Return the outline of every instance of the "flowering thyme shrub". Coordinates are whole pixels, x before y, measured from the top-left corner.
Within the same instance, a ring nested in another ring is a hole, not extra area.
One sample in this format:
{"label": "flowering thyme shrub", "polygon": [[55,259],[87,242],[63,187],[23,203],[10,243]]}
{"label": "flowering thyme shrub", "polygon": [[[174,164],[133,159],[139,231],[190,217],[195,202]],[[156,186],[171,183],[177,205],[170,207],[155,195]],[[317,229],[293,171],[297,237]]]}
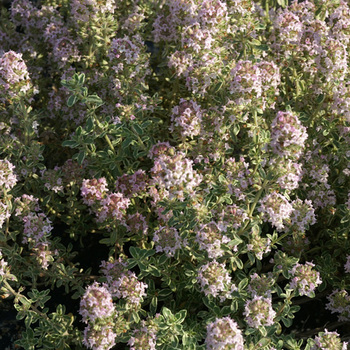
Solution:
{"label": "flowering thyme shrub", "polygon": [[[350,48],[350,6],[345,0],[262,0],[122,1],[100,0],[13,0],[1,5],[0,20],[0,291],[3,302],[12,302],[23,329],[16,342],[17,348],[33,349],[227,350],[317,349],[346,350],[349,337],[350,301],[349,223],[350,219],[350,71],[348,67]],[[317,302],[317,315],[312,311]]]}

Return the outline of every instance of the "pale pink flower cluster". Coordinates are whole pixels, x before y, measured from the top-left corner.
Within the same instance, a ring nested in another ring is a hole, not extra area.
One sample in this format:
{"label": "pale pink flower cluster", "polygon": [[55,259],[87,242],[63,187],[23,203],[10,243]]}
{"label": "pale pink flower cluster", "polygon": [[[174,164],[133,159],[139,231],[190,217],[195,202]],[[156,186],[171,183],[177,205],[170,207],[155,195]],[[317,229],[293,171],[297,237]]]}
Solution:
{"label": "pale pink flower cluster", "polygon": [[148,294],[146,294],[147,284],[140,282],[134,272],[129,271],[127,268],[127,264],[120,257],[118,261],[113,262],[109,262],[101,261],[101,270],[107,279],[107,283],[105,286],[111,294],[112,297],[115,297],[125,299],[130,307],[138,308],[144,299],[142,298]]}
{"label": "pale pink flower cluster", "polygon": [[201,27],[199,23],[195,23],[183,29],[181,43],[182,47],[186,47],[186,50],[193,51],[197,54],[203,50],[208,50],[212,49],[212,43],[216,41],[212,36],[212,34],[210,30]]}
{"label": "pale pink flower cluster", "polygon": [[0,251],[0,277],[2,278],[6,278],[11,280],[15,280],[15,276],[11,275],[10,272],[10,266],[8,266],[8,264],[4,259],[1,248]]}
{"label": "pale pink flower cluster", "polygon": [[345,1],[341,0],[338,7],[329,15],[329,26],[332,37],[336,38],[347,46],[350,42],[350,11],[349,4]]}
{"label": "pale pink flower cluster", "polygon": [[116,315],[116,311],[113,302],[112,297],[105,285],[101,285],[95,281],[93,284],[87,287],[83,296],[81,299],[79,312],[82,317],[82,321],[87,324],[87,325],[84,331],[84,335],[83,344],[94,350],[110,350],[115,344],[116,335],[113,329],[113,319]]}
{"label": "pale pink flower cluster", "polygon": [[0,91],[0,102],[4,103],[13,99],[17,98],[19,93],[27,94],[32,88],[32,84],[29,75],[26,64],[22,58],[22,54],[13,51],[9,51],[4,53],[0,57],[0,86],[2,87]]}
{"label": "pale pink flower cluster", "polygon": [[103,13],[114,13],[116,6],[115,2],[112,0],[105,0],[101,1],[93,0],[74,0],[70,2],[71,8],[71,14],[75,21],[78,21],[86,23],[93,19],[96,19],[98,14]]}
{"label": "pale pink flower cluster", "polygon": [[219,297],[221,302],[231,298],[231,293],[238,289],[232,282],[229,273],[226,268],[224,264],[221,264],[214,260],[204,265],[201,266],[198,271],[197,282],[199,283],[201,291],[206,295],[210,295],[214,297]]}
{"label": "pale pink flower cluster", "polygon": [[103,319],[111,317],[115,313],[115,308],[113,302],[111,293],[108,291],[107,287],[103,285],[101,287],[98,282],[94,282],[93,284],[88,286],[80,302],[80,306],[79,313],[81,314],[83,322],[87,323],[92,322],[92,323],[99,319]]}
{"label": "pale pink flower cluster", "polygon": [[274,193],[269,194],[263,198],[260,202],[260,208],[257,209],[264,214],[263,219],[271,223],[278,231],[282,231],[284,229],[285,225],[284,221],[290,218],[293,211],[293,207],[284,196],[276,192],[272,192]]}
{"label": "pale pink flower cluster", "polygon": [[141,214],[137,212],[134,214],[128,215],[124,224],[127,229],[127,231],[131,233],[132,235],[136,235],[141,233],[143,235],[147,235],[148,229],[148,225],[145,217]]}
{"label": "pale pink flower cluster", "polygon": [[106,179],[104,177],[97,179],[84,179],[82,183],[81,190],[81,194],[83,198],[83,202],[89,206],[91,206],[102,200],[102,199],[106,197],[108,191],[108,187]]}
{"label": "pale pink flower cluster", "polygon": [[347,255],[347,260],[344,266],[345,271],[346,273],[350,273],[350,255]]}
{"label": "pale pink flower cluster", "polygon": [[154,159],[157,158],[162,155],[167,155],[169,156],[175,153],[175,148],[170,145],[169,142],[160,142],[160,141],[151,147],[148,156],[150,159]]}
{"label": "pale pink flower cluster", "polygon": [[23,242],[24,244],[28,243],[30,247],[35,254],[38,261],[44,270],[48,268],[48,264],[54,260],[53,256],[58,254],[58,252],[50,250],[51,243],[49,241],[49,237],[53,228],[51,225],[51,221],[47,218],[45,214],[43,213],[30,212],[28,215],[23,216],[24,227],[23,234]]}
{"label": "pale pink flower cluster", "polygon": [[275,280],[273,275],[270,271],[268,274],[264,274],[258,275],[257,273],[253,273],[250,277],[250,281],[248,286],[247,289],[250,293],[252,297],[257,296],[261,296],[267,298],[271,298],[271,293],[272,293],[271,289],[275,283]]}
{"label": "pale pink flower cluster", "polygon": [[97,213],[97,222],[102,222],[108,219],[113,219],[118,221],[123,222],[126,214],[126,211],[130,204],[130,199],[124,197],[122,193],[111,193],[101,200],[100,204],[101,206]]}
{"label": "pale pink flower cluster", "polygon": [[318,153],[319,149],[319,145],[313,152],[308,152],[304,158],[304,176],[303,187],[308,190],[308,199],[312,200],[315,209],[328,207],[336,205],[336,198],[335,193],[328,181],[330,170],[329,163],[328,165],[329,159],[324,155]]}
{"label": "pale pink flower cluster", "polygon": [[291,202],[293,210],[290,216],[290,222],[286,225],[290,231],[296,230],[300,232],[304,232],[308,229],[310,225],[314,225],[316,222],[315,210],[314,209],[311,200],[307,200],[303,201],[298,198]]}
{"label": "pale pink flower cluster", "polygon": [[232,158],[227,159],[225,163],[225,168],[226,176],[229,182],[228,187],[228,193],[232,194],[239,200],[244,200],[246,196],[245,193],[249,185],[252,185],[252,180],[250,176],[251,171],[249,168],[249,164],[245,161],[244,157],[240,157],[239,162]]}
{"label": "pale pink flower cluster", "polygon": [[166,6],[162,9],[153,23],[153,27],[154,29],[152,33],[154,38],[155,43],[162,41],[175,41],[179,40],[179,33],[177,29],[180,26],[185,26],[191,24],[195,22],[195,13],[196,7],[193,2],[186,2],[179,0],[171,0],[166,2]]}
{"label": "pale pink flower cluster", "polygon": [[0,199],[0,228],[2,228],[5,221],[11,217],[11,213],[7,204],[3,199]]}
{"label": "pale pink flower cluster", "polygon": [[236,97],[236,103],[244,105],[259,102],[259,107],[263,110],[269,107],[273,107],[273,102],[271,106],[267,106],[266,104],[268,97],[278,95],[278,87],[280,83],[280,75],[278,66],[274,62],[262,61],[258,63],[254,63],[251,61],[247,60],[245,61],[238,61],[234,68],[231,70],[230,74],[232,78],[229,89],[230,93]]}
{"label": "pale pink flower cluster", "polygon": [[261,260],[263,257],[263,255],[271,251],[271,241],[269,238],[261,237],[258,233],[254,233],[252,232],[249,240],[249,244],[247,244],[247,250],[253,252],[258,260]]}
{"label": "pale pink flower cluster", "polygon": [[198,11],[197,21],[201,24],[202,27],[206,27],[210,28],[215,32],[217,27],[221,24],[226,24],[228,21],[228,10],[227,5],[225,2],[218,0],[203,0],[200,4]]}
{"label": "pale pink flower cluster", "polygon": [[183,240],[180,236],[176,228],[173,227],[161,226],[158,230],[154,232],[153,237],[153,241],[155,245],[156,252],[164,252],[167,257],[173,257],[177,251],[183,248],[187,245],[187,240]]}
{"label": "pale pink flower cluster", "polygon": [[131,305],[135,307],[139,307],[143,301],[143,297],[147,296],[146,290],[149,286],[147,284],[139,281],[135,273],[130,271],[125,272],[120,278],[112,282],[109,288],[113,296],[124,299]]}
{"label": "pale pink flower cluster", "polygon": [[163,154],[157,157],[154,161],[154,166],[151,170],[152,177],[151,184],[154,186],[158,186],[164,193],[164,197],[170,200],[177,199],[175,200],[183,201],[185,197],[185,194],[192,195],[195,193],[195,188],[202,182],[202,176],[197,173],[193,168],[193,161],[185,157],[184,153],[178,152],[172,156],[170,156]]}
{"label": "pale pink flower cluster", "polygon": [[333,313],[337,313],[338,315],[338,321],[342,322],[343,321],[350,321],[350,296],[349,296],[347,291],[345,290],[339,290],[337,289],[332,292],[327,298],[329,302],[329,303],[326,304],[326,309],[330,310]]}
{"label": "pale pink flower cluster", "polygon": [[17,177],[14,172],[15,166],[7,160],[6,159],[4,160],[0,160],[0,190],[2,193],[3,189],[10,190],[16,185],[17,181]]}
{"label": "pale pink flower cluster", "polygon": [[302,165],[296,162],[291,159],[285,159],[281,162],[280,160],[274,159],[270,162],[271,166],[273,164],[277,174],[280,175],[276,181],[282,189],[286,190],[291,191],[298,188],[300,183],[302,179],[303,172]]}
{"label": "pale pink flower cluster", "polygon": [[292,274],[292,279],[290,283],[290,288],[294,289],[300,296],[305,295],[309,297],[314,297],[314,292],[318,285],[319,285],[323,282],[320,277],[320,273],[314,270],[313,268],[315,265],[309,261],[304,264],[297,264],[293,266],[292,270],[288,271]]}
{"label": "pale pink flower cluster", "polygon": [[229,316],[221,318],[217,318],[214,322],[209,323],[207,326],[207,333],[205,341],[206,349],[209,350],[224,350],[228,349],[235,350],[244,350],[244,342],[241,330],[238,328],[238,324],[233,320]]}
{"label": "pale pink flower cluster", "polygon": [[85,327],[83,335],[84,336],[83,343],[87,348],[95,350],[108,350],[112,348],[115,344],[116,334],[113,329],[109,324],[103,325],[99,325],[97,328],[89,324]]}
{"label": "pale pink flower cluster", "polygon": [[274,153],[281,157],[287,158],[298,159],[303,151],[305,142],[307,138],[306,128],[303,126],[296,115],[289,111],[285,112],[279,111],[276,116],[271,125],[271,138],[270,147]]}
{"label": "pale pink flower cluster", "polygon": [[179,105],[175,106],[172,110],[171,119],[172,123],[169,129],[173,132],[178,129],[182,137],[188,137],[192,138],[200,134],[202,117],[203,113],[201,109],[201,106],[192,100],[186,100],[181,97]]}
{"label": "pale pink flower cluster", "polygon": [[230,238],[229,238],[221,233],[222,231],[218,226],[216,222],[213,221],[207,224],[201,225],[198,229],[196,235],[196,240],[199,244],[199,248],[207,252],[209,258],[217,258],[222,256],[225,252],[221,249],[221,245],[230,242]]}
{"label": "pale pink flower cluster", "polygon": [[126,36],[123,38],[115,38],[112,40],[108,55],[110,61],[110,65],[113,71],[118,75],[122,74],[124,72],[131,79],[139,75],[144,76],[150,74],[149,65],[148,61],[140,59],[144,49],[144,45],[143,41],[139,35],[135,35],[131,37]]}
{"label": "pale pink flower cluster", "polygon": [[141,321],[141,326],[139,329],[135,329],[133,332],[133,336],[129,339],[128,344],[130,346],[130,350],[156,350],[156,341],[157,339],[155,330],[148,326],[146,324],[144,320]]}
{"label": "pale pink flower cluster", "polygon": [[126,211],[130,204],[130,199],[125,197],[122,193],[109,193],[108,188],[107,182],[105,178],[101,178],[99,179],[93,179],[83,180],[81,190],[81,194],[83,198],[83,202],[91,207],[95,213],[97,217],[97,222],[103,222],[107,220],[116,220],[124,223],[125,219]]}
{"label": "pale pink flower cluster", "polygon": [[262,296],[255,295],[252,300],[247,300],[243,314],[247,323],[249,327],[255,328],[259,328],[261,326],[270,326],[274,324],[274,319],[277,313],[273,310],[271,298],[266,298]]}
{"label": "pale pink flower cluster", "polygon": [[228,205],[223,209],[217,213],[218,218],[218,222],[217,224],[220,230],[224,231],[225,232],[230,228],[231,228],[235,230],[239,229],[246,220],[248,220],[248,216],[246,212],[235,204],[231,205]]}
{"label": "pale pink flower cluster", "polygon": [[149,179],[145,171],[140,169],[131,175],[125,174],[117,178],[115,185],[116,187],[116,191],[122,193],[126,197],[131,198],[131,197],[140,195],[146,191],[148,185]]}
{"label": "pale pink flower cluster", "polygon": [[326,328],[325,331],[320,333],[316,336],[314,340],[314,345],[309,349],[314,350],[347,350],[348,348],[348,343],[346,342],[342,342],[337,332],[329,332]]}
{"label": "pale pink flower cluster", "polygon": [[324,45],[324,49],[321,54],[318,55],[315,60],[316,66],[319,72],[324,75],[326,81],[328,82],[337,79],[341,81],[345,79],[347,70],[347,61],[348,59],[347,48],[339,39],[330,38],[325,41]]}
{"label": "pale pink flower cluster", "polygon": [[18,216],[25,216],[29,214],[31,212],[36,212],[40,211],[40,208],[38,204],[39,200],[39,199],[31,195],[24,194],[20,197],[16,197],[14,202],[16,206],[15,215]]}

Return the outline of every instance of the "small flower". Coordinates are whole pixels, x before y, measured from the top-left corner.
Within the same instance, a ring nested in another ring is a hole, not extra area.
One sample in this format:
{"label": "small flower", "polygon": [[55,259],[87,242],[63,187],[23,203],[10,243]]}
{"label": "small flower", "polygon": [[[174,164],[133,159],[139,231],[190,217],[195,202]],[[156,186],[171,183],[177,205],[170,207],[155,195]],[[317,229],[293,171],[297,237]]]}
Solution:
{"label": "small flower", "polygon": [[7,160],[0,160],[0,188],[5,188],[6,190],[10,190],[15,186],[17,182],[17,178],[13,171],[15,167],[14,165]]}
{"label": "small flower", "polygon": [[144,291],[147,289],[148,285],[142,282],[138,281],[137,276],[132,271],[128,271],[121,276],[121,277],[116,280],[111,282],[109,289],[112,295],[118,298],[122,298],[127,300],[127,302],[138,308],[143,300],[143,297],[148,294]]}
{"label": "small flower", "polygon": [[10,210],[8,206],[4,201],[3,199],[0,199],[0,227],[1,229],[6,220],[10,218],[11,214]]}
{"label": "small flower", "polygon": [[27,67],[23,59],[21,53],[17,53],[13,51],[9,51],[4,53],[0,58],[0,86],[2,87],[0,93],[0,102],[12,101],[13,100],[18,99],[19,94],[28,94],[32,88],[32,84],[29,75]]}
{"label": "small flower", "polygon": [[151,185],[155,186],[156,184],[161,189],[165,191],[169,200],[176,199],[183,202],[185,193],[192,195],[195,193],[195,188],[202,182],[202,176],[197,173],[193,168],[193,161],[186,158],[184,154],[179,152],[171,156],[163,154],[158,156],[154,161],[154,166],[151,170],[152,176],[152,181]]}
{"label": "small flower", "polygon": [[141,321],[141,326],[139,329],[135,329],[133,332],[133,336],[129,339],[128,344],[130,346],[130,350],[156,350],[156,341],[157,339],[155,330],[148,326],[146,324],[144,320]]}
{"label": "small flower", "polygon": [[178,129],[182,137],[188,137],[192,138],[195,136],[199,135],[201,129],[202,113],[201,107],[197,103],[192,100],[188,101],[182,98],[181,97],[179,105],[174,107],[172,110],[171,120],[172,124],[169,131],[173,132]]}
{"label": "small flower", "polygon": [[272,305],[271,298],[265,298],[261,296],[254,296],[253,300],[248,300],[245,305],[245,310],[243,314],[245,315],[247,324],[253,328],[257,328],[261,326],[270,326],[274,324],[274,319],[277,313],[273,310]]}
{"label": "small flower", "polygon": [[115,281],[122,277],[127,271],[127,263],[121,258],[119,258],[119,259],[113,262],[111,262],[101,261],[101,272],[106,276],[108,285],[109,284],[111,284]]}
{"label": "small flower", "polygon": [[85,328],[84,333],[83,344],[87,347],[94,350],[108,350],[112,348],[116,343],[115,341],[117,334],[114,332],[112,324],[101,325],[95,326],[97,325],[89,325]]}
{"label": "small flower", "polygon": [[0,248],[0,281],[2,278],[6,278],[6,279],[15,281],[16,279],[16,277],[15,276],[10,274],[10,266],[8,266],[8,264],[4,259],[2,254],[2,250]]}
{"label": "small flower", "polygon": [[246,212],[242,209],[237,206],[238,205],[232,204],[234,205],[230,205],[226,206],[216,214],[219,216],[218,225],[218,226],[222,231],[226,232],[228,228],[232,228],[231,227],[235,230],[239,229],[246,220],[248,220],[248,216]]}
{"label": "small flower", "polygon": [[237,287],[232,283],[230,275],[226,269],[224,264],[220,264],[215,260],[203,265],[199,268],[198,273],[197,281],[200,285],[201,291],[205,293],[206,296],[211,295],[214,297],[219,297],[221,302],[226,301],[224,300],[229,299],[233,291],[237,290]]}
{"label": "small flower", "polygon": [[287,157],[295,159],[299,158],[304,148],[304,144],[307,138],[306,128],[301,124],[297,116],[291,112],[285,112],[279,111],[276,117],[273,121],[271,125],[271,138],[270,147],[274,153],[281,157]]}
{"label": "small flower", "polygon": [[16,197],[14,202],[16,206],[15,216],[22,216],[22,217],[27,215],[31,212],[38,212],[40,209],[39,204],[38,206],[39,199],[31,195],[24,194],[20,197]]}
{"label": "small flower", "polygon": [[140,213],[136,212],[136,213],[131,215],[127,215],[127,218],[125,223],[128,233],[129,231],[131,235],[143,234],[141,235],[147,235],[148,230],[148,226],[146,220],[146,218],[142,215]]}
{"label": "small flower", "polygon": [[238,327],[237,323],[229,317],[224,317],[222,318],[218,318],[213,322],[209,323],[207,326],[207,333],[205,341],[206,347],[207,350],[244,350],[244,342],[241,330]]}
{"label": "small flower", "polygon": [[80,302],[80,308],[79,312],[82,316],[83,322],[87,323],[96,321],[96,320],[108,318],[114,314],[115,309],[110,292],[108,290],[104,285],[100,286],[98,282],[94,282],[93,284],[87,287],[85,292]]}
{"label": "small flower", "polygon": [[335,290],[326,298],[330,301],[328,302],[330,303],[326,304],[326,309],[330,310],[333,313],[339,313],[338,318],[339,322],[346,321],[350,321],[350,296],[349,296],[347,291],[345,290]]}
{"label": "small flower", "polygon": [[253,233],[253,231],[250,238],[250,242],[251,243],[247,244],[247,250],[253,252],[258,260],[260,260],[263,258],[263,254],[267,253],[271,251],[271,240],[268,238],[261,237],[258,233]]}
{"label": "small flower", "polygon": [[149,179],[147,175],[144,170],[138,169],[133,175],[129,175],[125,174],[118,178],[116,182],[116,191],[122,193],[126,197],[131,198],[131,197],[140,195],[140,193],[145,192],[148,185]]}
{"label": "small flower", "polygon": [[312,202],[311,200],[305,200],[304,202],[298,198],[292,202],[293,211],[290,216],[290,222],[288,225],[289,230],[291,231],[295,230],[300,232],[304,232],[308,229],[310,225],[315,225],[316,221],[315,213]]}
{"label": "small flower", "polygon": [[347,260],[344,266],[345,271],[346,273],[350,273],[350,255],[348,255],[347,258]]}
{"label": "small flower", "polygon": [[309,262],[304,263],[306,264],[296,264],[289,272],[293,276],[292,280],[290,284],[290,288],[296,290],[300,296],[305,295],[309,297],[314,297],[314,291],[318,285],[322,283],[319,272],[312,269],[315,265]]}
{"label": "small flower", "polygon": [[52,229],[51,222],[44,213],[35,213],[32,212],[27,215],[23,217],[24,226],[23,237],[23,243],[27,243],[35,245],[39,242],[46,242],[47,237],[50,235]]}
{"label": "small flower", "polygon": [[43,269],[47,270],[48,268],[49,263],[54,261],[54,256],[59,254],[57,250],[53,251],[50,250],[50,243],[48,242],[37,242],[33,248],[32,247],[33,252],[36,256],[36,258],[39,263]]}
{"label": "small flower", "polygon": [[209,258],[216,258],[222,256],[224,252],[221,248],[221,245],[230,242],[229,238],[221,233],[221,231],[216,223],[212,221],[209,223],[200,227],[196,235],[196,240],[199,244],[200,249],[207,252]]}
{"label": "small flower", "polygon": [[247,289],[251,294],[253,297],[256,296],[260,296],[268,298],[271,298],[271,293],[272,293],[271,289],[275,282],[274,278],[272,273],[271,272],[266,275],[267,274],[262,274],[261,276],[256,273],[252,274],[249,279],[251,279],[247,288]]}
{"label": "small flower", "polygon": [[326,329],[325,328],[325,332],[321,332],[316,336],[314,340],[314,344],[311,348],[311,350],[315,350],[319,349],[324,350],[346,350],[347,348],[348,343],[344,342],[341,342],[341,340],[338,333],[336,332],[330,332]]}
{"label": "small flower", "polygon": [[284,196],[276,192],[273,192],[263,198],[260,202],[261,207],[258,210],[264,214],[264,221],[269,221],[280,232],[284,227],[284,221],[289,218],[293,210],[292,206]]}
{"label": "small flower", "polygon": [[101,201],[101,200],[107,196],[108,188],[107,182],[105,178],[101,177],[103,178],[95,179],[84,179],[82,183],[81,192],[81,194],[83,198],[83,202],[88,205],[91,206],[97,202]]}
{"label": "small flower", "polygon": [[155,243],[156,252],[163,252],[169,257],[173,257],[176,251],[182,248],[188,242],[182,240],[176,228],[172,227],[162,226],[155,232],[153,236],[153,240]]}
{"label": "small flower", "polygon": [[123,222],[126,214],[126,211],[130,204],[131,203],[129,198],[125,198],[122,193],[111,193],[101,200],[100,204],[101,206],[96,213],[97,217],[97,222],[102,222],[108,219],[112,219],[117,220]]}

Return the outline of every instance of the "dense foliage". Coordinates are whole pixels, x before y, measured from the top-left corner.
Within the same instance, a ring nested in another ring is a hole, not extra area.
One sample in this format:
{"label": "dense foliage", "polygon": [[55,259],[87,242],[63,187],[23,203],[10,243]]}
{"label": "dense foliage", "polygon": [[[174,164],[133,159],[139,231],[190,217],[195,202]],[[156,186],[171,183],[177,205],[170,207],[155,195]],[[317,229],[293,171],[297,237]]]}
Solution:
{"label": "dense foliage", "polygon": [[[111,0],[15,0],[1,6],[0,27],[0,282],[2,299],[12,300],[19,320],[24,320],[25,329],[15,344],[25,349],[163,349],[254,350],[309,349],[346,350],[350,315],[350,256],[349,249],[350,191],[350,64],[350,6],[343,0],[278,1],[224,0],[115,1]],[[315,320],[303,329],[301,314]],[[316,299],[318,312],[311,311]]]}

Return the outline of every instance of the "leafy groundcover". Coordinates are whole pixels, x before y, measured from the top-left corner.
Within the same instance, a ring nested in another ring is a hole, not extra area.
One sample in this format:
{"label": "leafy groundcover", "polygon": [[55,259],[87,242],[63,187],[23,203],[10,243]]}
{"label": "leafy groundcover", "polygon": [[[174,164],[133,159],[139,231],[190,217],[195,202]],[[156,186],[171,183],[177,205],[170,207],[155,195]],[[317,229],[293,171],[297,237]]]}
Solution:
{"label": "leafy groundcover", "polygon": [[224,0],[74,0],[2,1],[0,19],[0,315],[2,349],[189,350],[287,350],[307,349],[346,350],[350,334],[350,253],[349,234],[350,208],[350,71],[348,67],[350,48],[350,9],[347,0],[274,1]]}

